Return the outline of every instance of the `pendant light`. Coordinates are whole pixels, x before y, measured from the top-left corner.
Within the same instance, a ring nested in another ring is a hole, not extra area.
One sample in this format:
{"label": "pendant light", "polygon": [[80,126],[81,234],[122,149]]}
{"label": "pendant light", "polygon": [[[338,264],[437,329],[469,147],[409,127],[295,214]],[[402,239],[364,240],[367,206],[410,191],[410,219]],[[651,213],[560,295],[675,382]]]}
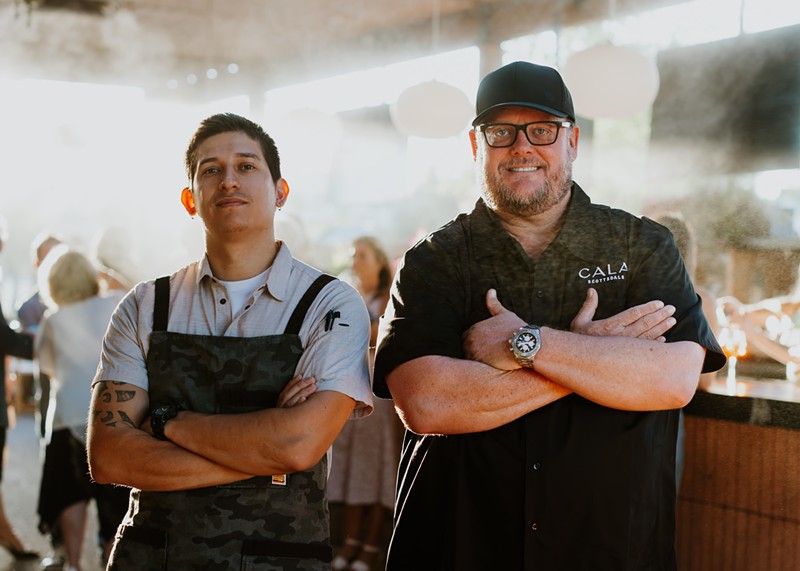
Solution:
{"label": "pendant light", "polygon": [[[391,118],[398,129],[408,135],[430,138],[444,138],[457,135],[467,126],[473,112],[472,105],[464,92],[450,84],[433,79],[410,87],[403,91],[390,109]],[[440,26],[440,0],[434,0],[432,24],[432,53],[437,54]]]}
{"label": "pendant light", "polygon": [[[660,80],[658,71],[655,61],[634,48],[614,45],[609,41],[574,54],[568,61],[563,70],[563,75],[572,95],[577,114],[589,119],[612,118],[627,118],[637,115],[652,105],[658,92]],[[615,19],[615,0],[610,0],[610,21]]]}

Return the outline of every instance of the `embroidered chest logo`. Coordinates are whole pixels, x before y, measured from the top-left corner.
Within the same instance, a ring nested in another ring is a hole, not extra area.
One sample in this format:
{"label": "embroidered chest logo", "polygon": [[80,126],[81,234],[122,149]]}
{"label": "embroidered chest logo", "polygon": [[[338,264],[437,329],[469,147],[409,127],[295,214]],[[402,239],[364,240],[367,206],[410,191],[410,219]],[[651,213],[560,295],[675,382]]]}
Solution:
{"label": "embroidered chest logo", "polygon": [[586,267],[582,268],[577,272],[580,279],[586,280],[588,285],[596,284],[618,280],[624,280],[628,269],[626,261],[619,262],[621,263],[607,264],[602,266]]}

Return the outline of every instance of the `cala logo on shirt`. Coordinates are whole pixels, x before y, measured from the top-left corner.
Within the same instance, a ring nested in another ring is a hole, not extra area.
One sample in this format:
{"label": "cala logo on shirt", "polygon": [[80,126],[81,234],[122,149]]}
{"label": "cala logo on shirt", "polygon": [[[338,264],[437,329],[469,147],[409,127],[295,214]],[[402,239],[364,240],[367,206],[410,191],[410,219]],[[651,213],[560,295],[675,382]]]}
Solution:
{"label": "cala logo on shirt", "polygon": [[614,263],[609,263],[602,265],[582,267],[578,272],[578,278],[586,280],[588,285],[618,280],[624,280],[628,269],[626,261]]}

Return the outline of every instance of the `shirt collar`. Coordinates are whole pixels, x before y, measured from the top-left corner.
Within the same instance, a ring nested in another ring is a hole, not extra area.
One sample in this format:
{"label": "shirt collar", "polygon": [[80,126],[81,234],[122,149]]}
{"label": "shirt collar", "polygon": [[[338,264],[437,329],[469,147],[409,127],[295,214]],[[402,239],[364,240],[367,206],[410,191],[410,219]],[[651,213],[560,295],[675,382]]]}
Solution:
{"label": "shirt collar", "polygon": [[[579,259],[591,259],[600,246],[593,228],[595,224],[593,217],[590,199],[577,183],[573,182],[571,195],[563,226],[554,240],[548,247],[565,248]],[[471,216],[473,229],[478,235],[474,245],[476,258],[496,258],[498,248],[516,248],[524,254],[521,246],[503,227],[497,215],[486,204],[481,197],[477,202]],[[498,239],[502,240],[499,244]]]}
{"label": "shirt collar", "polygon": [[576,258],[588,260],[594,259],[607,248],[608,242],[603,239],[598,239],[597,231],[601,230],[597,226],[598,220],[593,216],[594,210],[589,196],[582,190],[578,184],[573,182],[571,199],[567,209],[563,226],[552,244],[570,251]]}
{"label": "shirt collar", "polygon": [[206,254],[201,261],[200,259],[197,263],[198,267],[196,275],[196,284],[199,288],[200,283],[204,278],[213,279],[214,277],[210,267],[208,259]]}
{"label": "shirt collar", "polygon": [[270,270],[266,277],[266,288],[270,295],[279,301],[283,301],[287,298],[289,287],[289,280],[293,264],[293,257],[288,247],[285,242],[279,242],[277,253]]}
{"label": "shirt collar", "polygon": [[499,259],[509,255],[514,256],[510,253],[515,250],[526,259],[528,259],[521,246],[503,227],[498,216],[488,207],[481,197],[470,215],[470,226],[472,235],[472,243],[473,255],[478,262],[485,260],[490,263],[496,263]]}
{"label": "shirt collar", "polygon": [[[264,287],[272,297],[279,301],[285,300],[287,295],[290,274],[293,266],[293,257],[287,245],[283,242],[278,242],[278,249],[272,265],[266,275],[264,284],[258,287]],[[213,275],[207,255],[202,260],[198,261],[199,266],[196,279],[198,287],[204,278],[212,279],[216,279]]]}

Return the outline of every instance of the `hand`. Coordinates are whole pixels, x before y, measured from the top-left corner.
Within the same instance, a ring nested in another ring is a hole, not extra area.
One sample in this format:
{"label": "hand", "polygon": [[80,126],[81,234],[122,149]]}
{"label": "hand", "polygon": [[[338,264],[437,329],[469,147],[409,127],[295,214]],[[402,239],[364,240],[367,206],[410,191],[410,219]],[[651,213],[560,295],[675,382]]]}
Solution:
{"label": "hand", "polygon": [[297,374],[291,379],[281,392],[278,398],[277,406],[280,408],[288,408],[305,402],[309,396],[315,392],[317,388],[315,377],[302,378],[301,374]]}
{"label": "hand", "polygon": [[745,312],[745,307],[743,303],[734,296],[724,296],[717,299],[717,306],[722,308],[722,309],[727,318],[738,316]]}
{"label": "hand", "polygon": [[570,331],[576,333],[595,336],[615,336],[634,337],[665,342],[663,334],[676,324],[676,320],[672,316],[675,311],[675,307],[656,300],[627,309],[606,319],[594,321],[592,320],[599,303],[599,296],[594,288],[588,288],[585,302],[570,324]]}
{"label": "hand", "polygon": [[526,323],[520,317],[503,307],[497,298],[496,290],[488,289],[486,296],[486,304],[492,316],[475,324],[466,331],[463,336],[463,346],[466,358],[472,360],[481,362],[502,370],[514,370],[520,368],[510,349],[508,341],[513,333]]}

